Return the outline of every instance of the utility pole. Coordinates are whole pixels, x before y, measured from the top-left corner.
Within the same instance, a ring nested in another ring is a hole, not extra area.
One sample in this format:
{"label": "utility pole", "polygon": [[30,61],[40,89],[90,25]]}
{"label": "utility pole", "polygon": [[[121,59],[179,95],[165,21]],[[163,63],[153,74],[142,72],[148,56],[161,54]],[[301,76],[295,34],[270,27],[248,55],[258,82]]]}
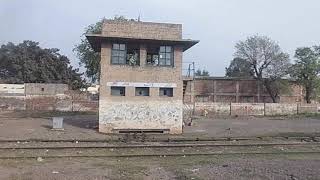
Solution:
{"label": "utility pole", "polygon": [[191,89],[191,94],[193,102],[193,107],[192,116],[194,116],[195,112],[195,100],[194,93],[195,79],[195,64],[196,63],[192,62],[192,72],[193,70],[192,77],[192,82],[190,87]]}

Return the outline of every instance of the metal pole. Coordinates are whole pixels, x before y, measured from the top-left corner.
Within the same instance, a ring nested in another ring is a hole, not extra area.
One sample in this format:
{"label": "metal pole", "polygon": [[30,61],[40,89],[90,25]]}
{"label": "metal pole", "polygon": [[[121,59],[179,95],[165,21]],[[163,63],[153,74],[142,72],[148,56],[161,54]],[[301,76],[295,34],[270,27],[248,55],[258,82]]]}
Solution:
{"label": "metal pole", "polygon": [[193,109],[192,116],[194,116],[195,112],[195,100],[194,93],[195,79],[195,64],[196,63],[192,62],[193,70],[192,81],[191,86],[193,86],[189,88],[191,88],[191,94],[193,101]]}

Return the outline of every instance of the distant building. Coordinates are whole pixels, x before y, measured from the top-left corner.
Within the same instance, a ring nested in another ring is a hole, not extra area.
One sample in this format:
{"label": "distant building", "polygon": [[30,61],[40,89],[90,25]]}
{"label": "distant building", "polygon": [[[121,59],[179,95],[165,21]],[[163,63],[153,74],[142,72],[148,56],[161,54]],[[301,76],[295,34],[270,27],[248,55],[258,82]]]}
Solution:
{"label": "distant building", "polygon": [[182,133],[182,108],[183,104],[182,57],[183,52],[199,42],[198,41],[182,39],[182,24],[176,24],[127,21],[116,21],[108,20],[103,23],[102,34],[88,34],[87,37],[91,45],[95,51],[101,52],[101,67],[100,88],[99,111],[99,131],[106,133],[114,133],[132,131],[151,131],[168,132],[174,134]]}
{"label": "distant building", "polygon": [[0,96],[53,96],[66,94],[64,93],[69,90],[69,86],[66,84],[43,83],[25,83],[23,84],[0,84]]}

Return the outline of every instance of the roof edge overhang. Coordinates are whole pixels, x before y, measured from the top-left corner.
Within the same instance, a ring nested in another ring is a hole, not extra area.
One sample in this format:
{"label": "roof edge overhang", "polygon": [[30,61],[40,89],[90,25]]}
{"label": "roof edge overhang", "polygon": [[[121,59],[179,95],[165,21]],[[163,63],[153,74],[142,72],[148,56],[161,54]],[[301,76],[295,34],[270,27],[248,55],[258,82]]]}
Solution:
{"label": "roof edge overhang", "polygon": [[179,45],[183,47],[183,51],[185,51],[195,45],[201,41],[197,40],[184,39],[178,40],[170,40],[150,39],[140,39],[136,38],[120,37],[110,37],[104,36],[100,34],[87,34],[85,35],[94,51],[99,52],[101,51],[101,44],[104,42],[113,42],[126,43],[130,42],[135,43],[157,44],[175,45]]}

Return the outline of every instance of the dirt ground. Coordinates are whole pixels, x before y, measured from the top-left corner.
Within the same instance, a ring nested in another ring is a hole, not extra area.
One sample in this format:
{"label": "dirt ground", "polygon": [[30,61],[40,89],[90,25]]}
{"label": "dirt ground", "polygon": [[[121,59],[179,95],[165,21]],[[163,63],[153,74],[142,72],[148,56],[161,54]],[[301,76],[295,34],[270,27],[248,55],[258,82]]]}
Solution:
{"label": "dirt ground", "polygon": [[[80,139],[117,139],[120,137],[98,133],[98,116],[95,114],[65,114],[45,113],[23,112],[0,112],[0,140],[11,139]],[[289,136],[320,135],[320,116],[312,116],[308,117],[304,116],[291,116],[287,117],[215,117],[209,118],[199,117],[194,119],[191,126],[185,126],[183,135],[173,136],[169,137],[193,137],[245,137],[268,136]],[[52,131],[52,116],[64,116],[64,131]],[[168,135],[147,135],[149,138],[165,137]]]}
{"label": "dirt ground", "polygon": [[315,135],[320,135],[320,116],[306,116],[300,115],[302,116],[264,117],[218,117],[208,118],[200,117],[195,119],[192,126],[185,128],[185,134],[202,134],[203,136],[216,137],[240,137],[263,136],[292,136]]}
{"label": "dirt ground", "polygon": [[81,180],[94,179],[98,180],[107,179],[143,179],[147,180],[156,179],[169,180],[173,179],[182,180],[202,179],[249,180],[271,179],[274,180],[316,180],[320,179],[320,157],[315,155],[304,156],[294,155],[287,156],[281,155],[271,156],[220,156],[200,157],[181,157],[139,158],[126,158],[110,159],[106,158],[92,159],[85,158],[79,159],[45,159],[41,162],[34,160],[0,160],[0,179],[18,180],[42,180],[46,179],[55,180]]}
{"label": "dirt ground", "polygon": [[[56,180],[60,180],[115,179],[176,179],[181,180],[188,179],[192,180],[203,179],[233,179],[242,180],[252,179],[256,180],[263,179],[277,179],[292,180],[309,179],[313,180],[320,179],[320,158],[319,154],[297,155],[299,154],[279,155],[236,155],[169,157],[137,158],[73,158],[45,159],[40,162],[36,159],[4,160],[0,160],[0,179],[25,180],[44,180],[49,179]],[[73,114],[67,113],[59,114],[55,113],[15,112],[0,112],[0,140],[47,139],[116,139],[120,137],[102,134],[97,132],[98,118],[96,114]],[[282,135],[291,136],[320,135],[320,116],[291,116],[289,117],[213,117],[209,118],[199,117],[194,119],[191,126],[185,126],[183,135],[170,137],[236,137],[277,136]],[[64,131],[51,131],[52,116],[64,116]],[[146,135],[150,137],[169,137],[168,135]]]}

